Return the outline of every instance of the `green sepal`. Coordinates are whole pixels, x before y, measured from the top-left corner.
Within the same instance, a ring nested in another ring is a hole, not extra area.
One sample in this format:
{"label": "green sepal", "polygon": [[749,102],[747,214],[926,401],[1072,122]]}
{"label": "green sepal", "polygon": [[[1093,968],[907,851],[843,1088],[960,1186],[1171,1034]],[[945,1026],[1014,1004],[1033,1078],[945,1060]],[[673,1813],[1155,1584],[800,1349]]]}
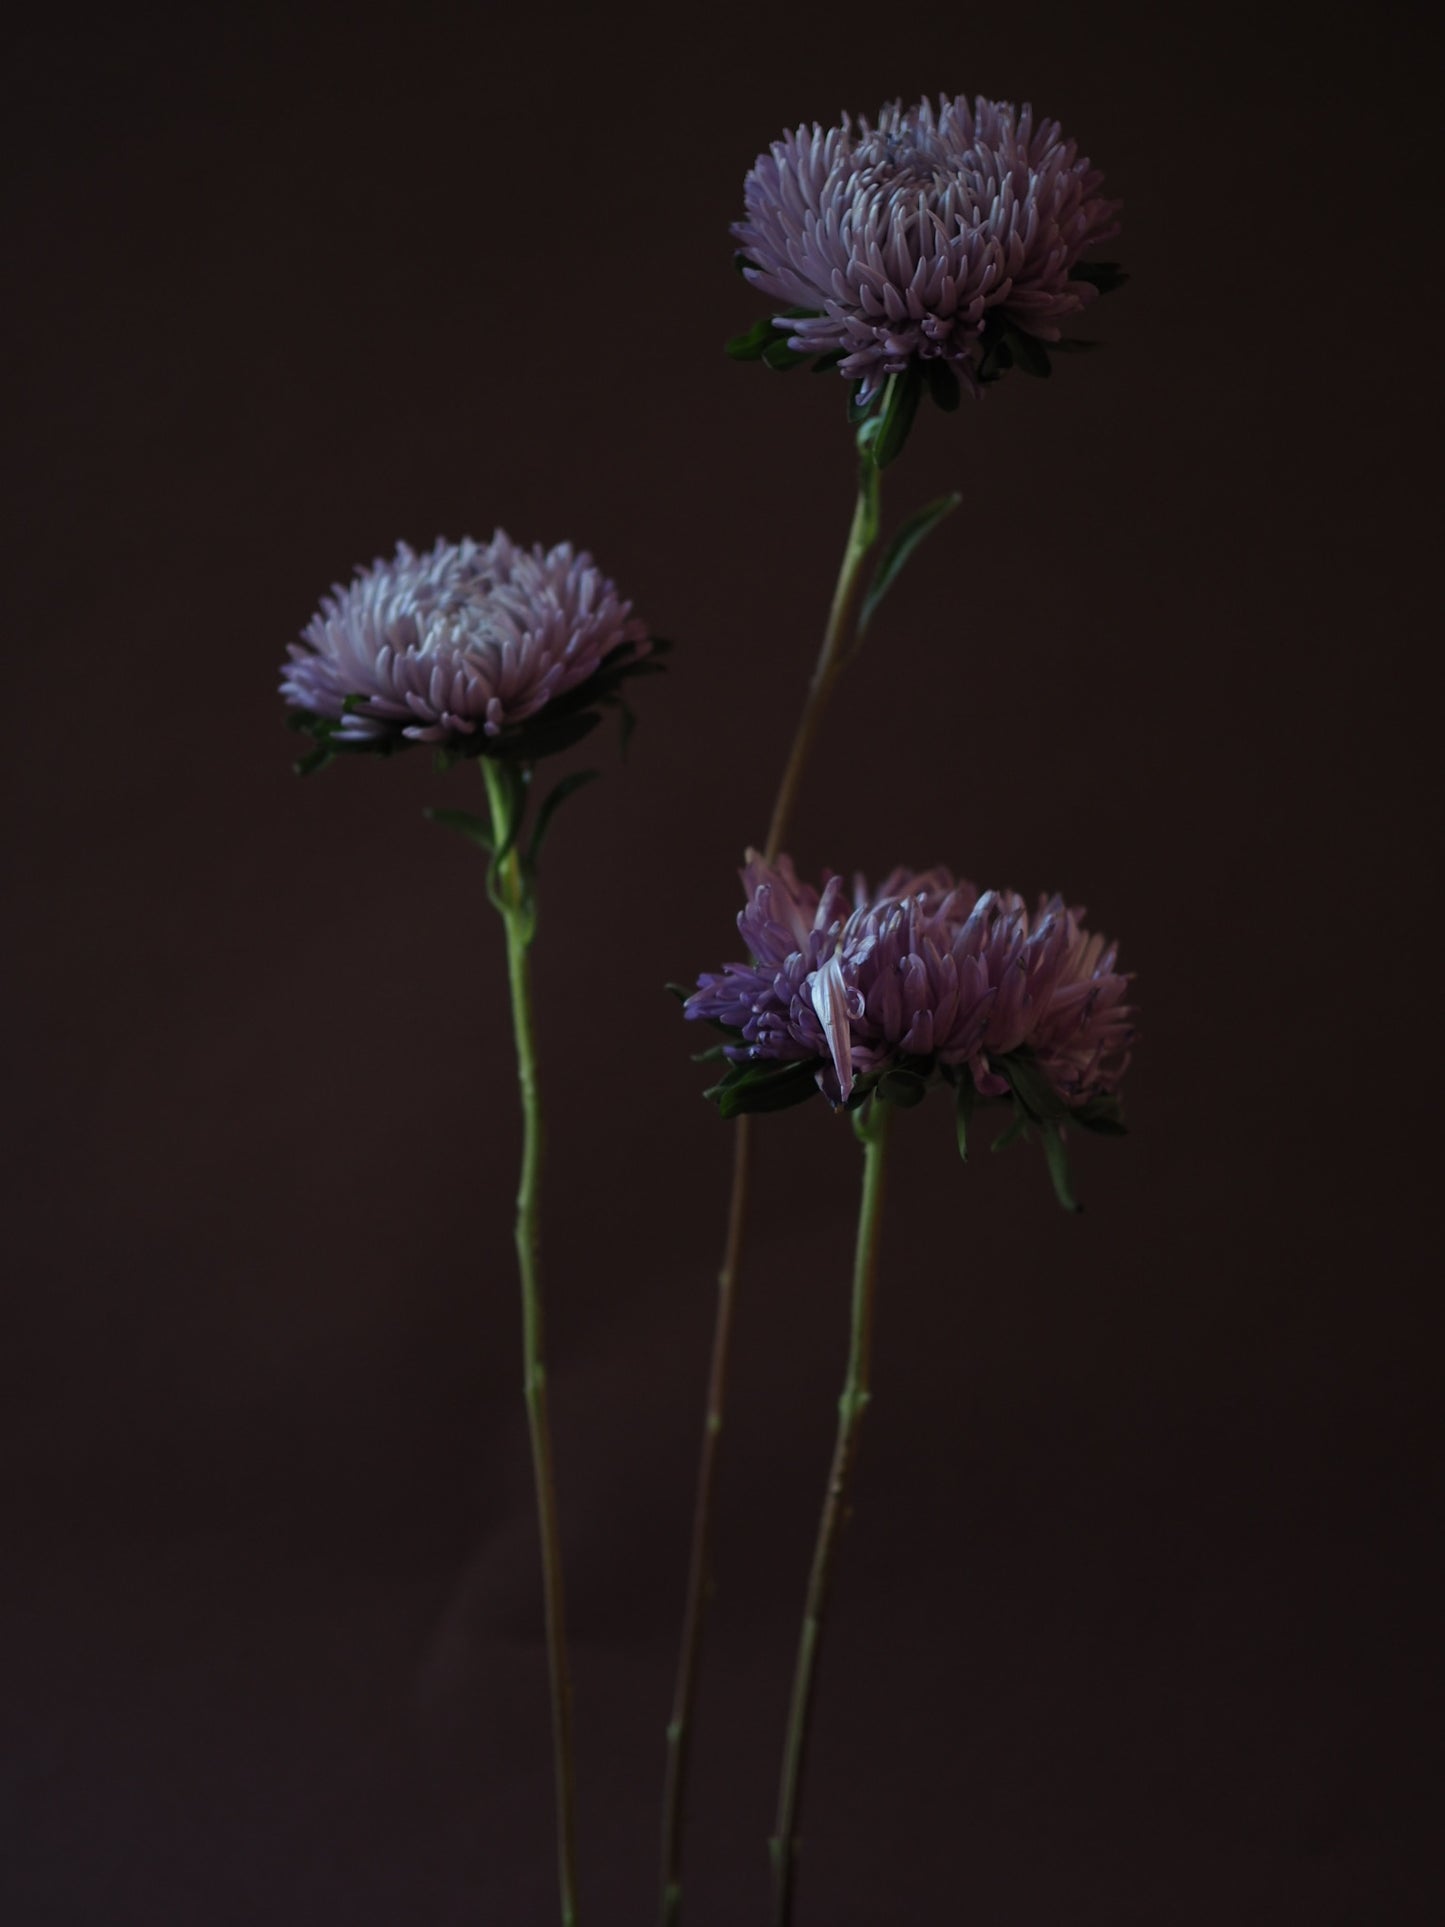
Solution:
{"label": "green sepal", "polygon": [[448,808],[425,808],[422,815],[428,820],[456,831],[477,847],[490,855],[493,849],[493,838],[488,820],[476,813]]}
{"label": "green sepal", "polygon": [[817,356],[810,371],[815,374],[833,372],[847,356],[847,349],[837,349]]}
{"label": "green sepal", "polygon": [[782,370],[799,365],[810,357],[796,353],[787,346],[786,331],[779,328],[778,321],[816,318],[820,311],[801,307],[792,307],[782,311],[782,315],[765,317],[725,343],[724,351],[730,358],[741,361],[762,360],[775,369]]}
{"label": "green sepal", "polygon": [[1085,1105],[1069,1110],[1069,1121],[1087,1130],[1103,1135],[1120,1136],[1127,1134],[1127,1128],[1123,1120],[1121,1101],[1115,1096],[1101,1094],[1089,1100]]}
{"label": "green sepal", "polygon": [[941,411],[951,413],[959,409],[961,398],[961,388],[955,370],[942,358],[930,358],[923,365],[930,398]]}
{"label": "green sepal", "polygon": [[585,739],[603,720],[598,712],[551,716],[544,709],[525,731],[514,736],[507,731],[495,739],[495,746],[485,753],[504,763],[532,762],[546,755],[561,753]]}
{"label": "green sepal", "polygon": [[809,358],[808,354],[798,352],[790,347],[786,336],[778,335],[763,352],[761,359],[769,368],[777,372],[785,372],[805,364]]}
{"label": "green sepal", "polygon": [[[857,635],[861,640],[878,607],[912,555],[934,528],[962,502],[961,493],[955,491],[922,507],[909,518],[895,536],[881,560],[863,603],[857,626]],[[872,465],[864,463],[865,471]]]}
{"label": "green sepal", "polygon": [[1021,373],[1037,378],[1047,378],[1052,374],[1048,348],[1035,337],[1015,328],[1009,328],[1006,337],[1011,354],[1012,364]]}
{"label": "green sepal", "polygon": [[754,1062],[734,1064],[721,1081],[704,1092],[704,1096],[716,1102],[722,1117],[728,1119],[747,1113],[773,1112],[794,1106],[817,1094],[816,1073],[820,1059],[780,1064]]}
{"label": "green sepal", "polygon": [[1031,1126],[1029,1117],[1022,1109],[1018,1109],[1009,1125],[994,1139],[991,1148],[995,1152],[1005,1149],[1017,1141],[1027,1141]]}
{"label": "green sepal", "polygon": [[1062,1122],[1071,1118],[1070,1109],[1039,1069],[1030,1051],[1019,1050],[991,1060],[994,1068],[1008,1080],[1016,1102],[1031,1120]]}
{"label": "green sepal", "polygon": [[1102,261],[1081,261],[1075,263],[1069,274],[1069,279],[1088,283],[1096,288],[1101,295],[1115,291],[1129,280],[1129,276],[1119,263]]}
{"label": "green sepal", "polygon": [[317,772],[327,766],[334,758],[334,752],[329,745],[323,742],[317,742],[311,749],[293,763],[293,770],[299,776],[308,776]]}
{"label": "green sepal", "polygon": [[[395,734],[357,740],[340,737],[341,719],[324,716],[299,708],[287,708],[283,725],[291,732],[309,735],[313,740],[313,747],[297,760],[293,767],[298,775],[310,775],[340,756],[364,753],[390,755],[412,746],[411,739]],[[350,699],[353,707],[346,712],[353,713],[357,701]]]}
{"label": "green sepal", "polygon": [[868,417],[860,427],[857,440],[860,450],[881,469],[889,465],[902,451],[915,418],[922,394],[924,379],[916,363],[911,362],[906,369],[889,377],[880,411]]}
{"label": "green sepal", "polygon": [[1064,1209],[1077,1215],[1082,1209],[1074,1195],[1067,1154],[1059,1126],[1049,1122],[1040,1129],[1044,1151],[1055,1194]]}
{"label": "green sepal", "polygon": [[977,1094],[973,1079],[966,1066],[962,1065],[956,1086],[955,1115],[957,1143],[961,1160],[967,1162],[968,1150],[968,1135]]}
{"label": "green sepal", "polygon": [[731,358],[738,361],[761,360],[767,347],[777,336],[771,317],[765,317],[752,324],[748,329],[728,339],[724,345],[724,352]]}
{"label": "green sepal", "polygon": [[703,1063],[725,1061],[729,1061],[726,1056],[728,1046],[720,1043],[710,1046],[702,1051],[690,1054],[692,1063]]}
{"label": "green sepal", "polygon": [[548,830],[558,808],[569,797],[591,782],[598,779],[601,773],[594,769],[584,769],[565,776],[552,788],[539,807],[526,855],[528,869],[535,869]]}
{"label": "green sepal", "polygon": [[877,389],[865,403],[859,399],[863,384],[860,379],[851,385],[847,407],[847,418],[849,425],[855,427],[865,422],[876,413],[881,399],[882,391]]}
{"label": "green sepal", "polygon": [[927,1080],[916,1072],[907,1069],[893,1068],[884,1073],[877,1084],[877,1095],[901,1109],[912,1109],[923,1102],[927,1094]]}

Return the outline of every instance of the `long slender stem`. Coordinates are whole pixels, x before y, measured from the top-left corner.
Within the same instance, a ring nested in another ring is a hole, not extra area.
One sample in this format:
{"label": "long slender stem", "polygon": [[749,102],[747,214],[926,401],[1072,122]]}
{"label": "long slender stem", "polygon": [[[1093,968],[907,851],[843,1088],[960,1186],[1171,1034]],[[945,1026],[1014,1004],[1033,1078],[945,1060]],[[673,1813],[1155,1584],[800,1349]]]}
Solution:
{"label": "long slender stem", "polygon": [[875,1098],[860,1116],[859,1132],[866,1150],[854,1266],[850,1345],[834,1450],[809,1577],[787,1729],[773,1849],[775,1881],[775,1927],[789,1927],[792,1917],[798,1848],[797,1821],[812,1717],[814,1690],[824,1624],[840,1530],[845,1517],[849,1479],[855,1461],[860,1423],[870,1399],[870,1365],[874,1290],[884,1186],[884,1162],[891,1105]]}
{"label": "long slender stem", "polygon": [[690,1553],[681,1648],[670,1723],[664,1793],[663,1890],[662,1919],[665,1927],[675,1927],[681,1908],[680,1866],[685,1813],[684,1800],[705,1612],[710,1581],[711,1513],[719,1442],[722,1431],[734,1290],[746,1213],[751,1147],[747,1117],[735,1124],[733,1176],[725,1250],[718,1276],[718,1297],[695,1508],[695,1526]]}
{"label": "long slender stem", "polygon": [[[681,1859],[687,1779],[704,1622],[710,1586],[713,1497],[729,1367],[734,1299],[745,1226],[751,1151],[751,1120],[746,1115],[734,1122],[734,1158],[725,1250],[720,1269],[680,1650],[672,1713],[667,1732],[667,1762],[664,1782],[661,1927],[677,1927],[681,1910]],[[862,584],[863,565],[877,537],[878,480],[864,471],[820,649],[772,813],[766,849],[769,862],[775,858],[787,828],[807,758],[829,696],[845,658],[844,646]]]}
{"label": "long slender stem", "polygon": [[[515,1242],[522,1294],[524,1386],[538,1516],[552,1718],[560,1898],[562,1927],[575,1927],[577,1910],[575,1783],[571,1688],[566,1643],[562,1560],[546,1382],[543,1303],[540,1267],[539,1211],[543,1140],[528,955],[533,922],[519,850],[514,847],[497,868],[496,896],[504,921],[523,1128],[523,1151],[516,1203]],[[506,836],[507,796],[505,784],[489,757],[481,759],[498,847]]]}
{"label": "long slender stem", "polygon": [[829,696],[845,660],[844,644],[850,630],[852,613],[862,587],[863,565],[877,535],[877,476],[864,467],[848,537],[822,642],[772,814],[765,852],[768,862],[775,860],[787,832],[801,779]]}

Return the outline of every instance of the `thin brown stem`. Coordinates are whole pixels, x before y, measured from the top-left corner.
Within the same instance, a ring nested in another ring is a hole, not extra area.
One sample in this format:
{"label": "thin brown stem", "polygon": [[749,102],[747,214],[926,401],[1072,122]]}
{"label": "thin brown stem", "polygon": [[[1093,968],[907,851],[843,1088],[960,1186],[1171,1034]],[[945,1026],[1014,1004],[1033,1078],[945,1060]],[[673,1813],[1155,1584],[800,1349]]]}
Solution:
{"label": "thin brown stem", "polygon": [[750,1119],[743,1115],[735,1125],[733,1175],[725,1250],[718,1276],[718,1296],[694,1516],[696,1523],[691,1547],[684,1615],[684,1630],[671,1719],[667,1731],[668,1749],[664,1796],[664,1854],[662,1919],[665,1927],[674,1927],[680,1915],[681,1891],[679,1878],[685,1811],[684,1802],[704,1619],[710,1582],[711,1517],[719,1442],[722,1429],[731,1333],[734,1292],[746,1214],[751,1147]]}
{"label": "thin brown stem", "polygon": [[799,1812],[824,1624],[841,1527],[846,1516],[849,1482],[856,1456],[860,1423],[870,1400],[870,1369],[874,1292],[884,1187],[884,1154],[892,1106],[875,1098],[856,1118],[866,1151],[854,1266],[850,1344],[845,1380],[839,1403],[838,1428],[809,1578],[787,1730],[773,1849],[775,1881],[775,1927],[790,1927],[796,1881]]}
{"label": "thin brown stem", "polygon": [[[681,1860],[687,1779],[705,1616],[711,1584],[712,1518],[717,1463],[728,1375],[735,1291],[745,1227],[751,1148],[751,1120],[745,1115],[736,1120],[733,1171],[725,1252],[720,1270],[679,1659],[671,1718],[667,1732],[667,1759],[664,1784],[661,1927],[678,1927],[681,1914]],[[858,497],[819,653],[772,813],[766,848],[767,860],[774,861],[786,834],[804,769],[835,681],[847,658],[845,650],[863,580],[863,565],[878,535],[878,472],[865,462],[860,472]]]}

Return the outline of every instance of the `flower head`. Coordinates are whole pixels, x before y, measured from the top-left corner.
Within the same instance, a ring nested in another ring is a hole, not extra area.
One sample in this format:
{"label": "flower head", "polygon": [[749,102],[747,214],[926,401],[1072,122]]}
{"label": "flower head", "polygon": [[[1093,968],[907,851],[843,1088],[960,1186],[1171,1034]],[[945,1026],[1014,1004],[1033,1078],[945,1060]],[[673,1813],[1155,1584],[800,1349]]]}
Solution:
{"label": "flower head", "polygon": [[786,856],[772,866],[751,852],[742,877],[747,901],[738,923],[752,957],[702,976],[685,1006],[686,1017],[710,1020],[736,1036],[722,1051],[735,1068],[716,1089],[726,1111],[771,1107],[805,1097],[815,1083],[835,1106],[856,1101],[885,1078],[890,1097],[936,1074],[983,1097],[1014,1097],[1034,1117],[1107,1115],[1135,1035],[1125,976],[1115,970],[1116,952],[1055,895],[1031,910],[1014,892],[983,892],[940,868],[917,874],[898,869],[873,893],[860,875],[850,888],[834,874],[818,890],[800,881]]}
{"label": "flower head", "polygon": [[345,749],[393,749],[407,741],[430,742],[464,753],[535,754],[574,741],[598,720],[596,705],[617,700],[616,685],[624,675],[642,672],[649,647],[646,629],[588,555],[567,545],[522,549],[498,530],[489,543],[441,541],[422,555],[400,543],[392,561],[378,560],[345,587],[335,586],[288,655],[280,690],[325,755]]}
{"label": "flower head", "polygon": [[844,116],[839,127],[801,126],[760,155],[745,180],[746,218],[734,227],[748,281],[789,309],[772,323],[795,354],[838,356],[839,373],[862,384],[861,402],[910,365],[941,363],[972,390],[1011,364],[1045,374],[1048,354],[1037,344],[1059,341],[1063,324],[1121,278],[1112,264],[1080,263],[1084,250],[1116,234],[1119,203],[1101,198],[1102,176],[1050,120],[1035,121],[1032,107],[962,97],[883,106],[876,123]]}

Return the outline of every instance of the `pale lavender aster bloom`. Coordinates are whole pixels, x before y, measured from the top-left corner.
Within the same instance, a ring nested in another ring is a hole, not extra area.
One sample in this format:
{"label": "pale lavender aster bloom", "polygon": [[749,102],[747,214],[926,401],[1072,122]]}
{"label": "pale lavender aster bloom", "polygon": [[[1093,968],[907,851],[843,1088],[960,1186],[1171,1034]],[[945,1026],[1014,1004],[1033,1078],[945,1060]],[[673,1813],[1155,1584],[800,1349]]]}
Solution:
{"label": "pale lavender aster bloom", "polygon": [[858,1079],[900,1065],[968,1077],[982,1096],[1007,1096],[1012,1088],[995,1061],[1025,1050],[1060,1101],[1071,1108],[1113,1093],[1127,1065],[1134,1029],[1125,976],[1115,971],[1116,949],[1082,927],[1082,910],[1067,908],[1058,896],[1042,899],[1034,912],[1013,892],[981,892],[940,867],[917,874],[897,869],[873,892],[859,875],[850,890],[836,874],[826,877],[821,891],[801,882],[787,856],[771,865],[751,851],[742,878],[748,903],[737,919],[751,959],[701,976],[684,1013],[740,1033],[724,1054],[734,1062],[817,1062],[817,1085],[835,1106],[847,1101]]}
{"label": "pale lavender aster bloom", "polygon": [[489,543],[441,541],[421,555],[402,543],[391,560],[378,560],[345,587],[336,585],[289,653],[280,692],[299,712],[336,722],[328,739],[338,747],[365,747],[397,735],[415,741],[457,745],[517,726],[594,676],[609,656],[626,644],[632,658],[647,652],[647,630],[588,555],[570,546],[520,548],[498,529]]}
{"label": "pale lavender aster bloom", "polygon": [[1097,289],[1072,274],[1085,250],[1117,233],[1119,203],[1101,197],[1102,176],[1050,120],[1035,121],[1032,107],[960,97],[882,107],[876,125],[844,115],[840,127],[801,126],[772,144],[745,177],[746,218],[732,229],[743,250],[745,277],[780,304],[815,311],[815,318],[773,318],[793,349],[802,354],[841,352],[840,374],[863,383],[862,401],[912,361],[943,360],[974,390],[990,318],[1048,343],[1060,339],[1061,326],[1095,300]]}

